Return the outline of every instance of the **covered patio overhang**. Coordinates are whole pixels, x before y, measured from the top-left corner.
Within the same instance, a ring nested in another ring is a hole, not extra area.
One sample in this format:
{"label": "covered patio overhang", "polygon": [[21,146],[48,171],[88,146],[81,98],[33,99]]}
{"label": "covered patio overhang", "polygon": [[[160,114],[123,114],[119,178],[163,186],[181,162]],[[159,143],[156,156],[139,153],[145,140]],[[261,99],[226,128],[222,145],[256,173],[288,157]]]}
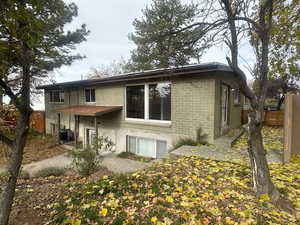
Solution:
{"label": "covered patio overhang", "polygon": [[62,108],[55,110],[59,113],[65,113],[80,116],[91,116],[95,117],[110,113],[116,111],[118,111],[122,109],[122,106],[70,106],[68,107]]}
{"label": "covered patio overhang", "polygon": [[[61,124],[60,117],[60,113],[71,114],[69,115],[74,115],[75,119],[75,128],[74,132],[75,146],[77,149],[78,143],[79,130],[80,116],[84,116],[93,117],[94,119],[94,125],[96,133],[96,137],[98,137],[98,117],[104,115],[114,112],[122,110],[122,106],[70,106],[68,107],[67,107],[56,109],[56,111],[58,114],[58,131],[60,131],[60,122]],[[60,134],[58,134],[58,143],[60,143]]]}

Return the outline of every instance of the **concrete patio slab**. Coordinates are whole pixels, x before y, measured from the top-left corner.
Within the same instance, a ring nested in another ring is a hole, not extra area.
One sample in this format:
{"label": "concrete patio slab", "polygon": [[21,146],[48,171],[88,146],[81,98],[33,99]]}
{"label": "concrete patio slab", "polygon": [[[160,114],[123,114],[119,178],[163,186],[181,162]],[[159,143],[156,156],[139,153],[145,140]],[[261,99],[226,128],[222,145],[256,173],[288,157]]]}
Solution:
{"label": "concrete patio slab", "polygon": [[[247,150],[243,150],[237,151],[239,150],[224,149],[219,147],[213,146],[189,146],[185,145],[169,153],[175,156],[198,156],[202,158],[215,160],[230,161],[234,162],[235,161],[244,161],[247,163],[249,163],[248,153]],[[268,151],[266,156],[269,163],[282,163],[282,155],[277,151]]]}

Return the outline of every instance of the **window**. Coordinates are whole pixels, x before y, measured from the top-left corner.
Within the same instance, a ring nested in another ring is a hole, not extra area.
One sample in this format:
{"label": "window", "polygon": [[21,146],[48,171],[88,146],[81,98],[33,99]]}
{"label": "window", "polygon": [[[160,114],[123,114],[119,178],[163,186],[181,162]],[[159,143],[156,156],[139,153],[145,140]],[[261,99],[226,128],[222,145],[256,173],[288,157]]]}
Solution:
{"label": "window", "polygon": [[50,91],[50,102],[55,103],[63,103],[64,101],[64,91]]}
{"label": "window", "polygon": [[238,89],[234,89],[234,93],[233,91],[234,95],[234,105],[240,105],[241,101],[241,99],[240,90]]}
{"label": "window", "polygon": [[154,121],[171,121],[171,83],[157,83],[155,84],[149,84],[133,86],[128,86],[126,89],[126,117],[130,119],[138,119]]}
{"label": "window", "polygon": [[165,141],[139,137],[131,136],[127,136],[127,152],[128,152],[146,157],[155,158],[161,158],[167,154],[167,142]]}
{"label": "window", "polygon": [[170,121],[171,119],[171,87],[169,83],[161,83],[157,84],[150,84],[149,87],[149,119],[152,120],[163,120]]}
{"label": "window", "polygon": [[85,89],[85,96],[86,102],[88,102],[92,103],[96,102],[95,97],[95,89]]}
{"label": "window", "polygon": [[144,85],[142,86],[128,86],[126,90],[126,104],[127,102],[126,111],[127,114],[126,114],[128,118],[133,118],[144,119],[145,117],[145,95]]}

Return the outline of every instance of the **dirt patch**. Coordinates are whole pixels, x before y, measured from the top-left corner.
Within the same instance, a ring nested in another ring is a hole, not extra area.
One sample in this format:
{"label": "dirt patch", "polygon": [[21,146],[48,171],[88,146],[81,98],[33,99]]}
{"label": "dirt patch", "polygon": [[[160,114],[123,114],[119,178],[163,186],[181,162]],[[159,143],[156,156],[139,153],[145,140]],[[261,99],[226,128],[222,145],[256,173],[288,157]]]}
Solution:
{"label": "dirt patch", "polygon": [[72,171],[68,171],[67,176],[57,177],[40,178],[36,178],[25,180],[19,180],[17,187],[16,195],[12,213],[11,214],[10,225],[40,225],[49,222],[50,218],[51,211],[50,206],[65,199],[63,198],[68,193],[70,188],[79,184],[93,181],[101,179],[104,176],[111,175],[113,174],[106,169],[101,167],[101,170],[87,178],[84,178],[76,175],[76,173]]}
{"label": "dirt patch", "polygon": [[[23,165],[49,158],[65,153],[67,150],[59,146],[56,146],[54,137],[47,135],[35,135],[31,134],[28,138],[27,144],[24,150],[24,152]],[[2,148],[5,150],[0,152],[0,168],[5,167],[8,160],[8,149],[4,146],[0,144],[0,149]]]}

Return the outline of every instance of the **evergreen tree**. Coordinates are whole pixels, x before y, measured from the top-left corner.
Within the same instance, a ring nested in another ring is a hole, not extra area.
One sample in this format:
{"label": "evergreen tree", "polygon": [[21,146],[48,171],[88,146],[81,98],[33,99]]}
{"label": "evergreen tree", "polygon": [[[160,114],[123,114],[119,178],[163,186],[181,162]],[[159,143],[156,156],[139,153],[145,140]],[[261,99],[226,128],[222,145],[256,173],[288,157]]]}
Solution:
{"label": "evergreen tree", "polygon": [[131,53],[131,57],[125,69],[128,71],[137,71],[144,70],[189,64],[192,59],[198,60],[203,52],[205,47],[204,39],[199,39],[199,32],[187,30],[175,35],[167,35],[183,27],[193,23],[198,13],[197,4],[184,4],[179,0],[153,0],[152,4],[142,11],[143,17],[134,21],[133,24],[136,32],[129,34],[129,39],[135,43],[137,47]]}

